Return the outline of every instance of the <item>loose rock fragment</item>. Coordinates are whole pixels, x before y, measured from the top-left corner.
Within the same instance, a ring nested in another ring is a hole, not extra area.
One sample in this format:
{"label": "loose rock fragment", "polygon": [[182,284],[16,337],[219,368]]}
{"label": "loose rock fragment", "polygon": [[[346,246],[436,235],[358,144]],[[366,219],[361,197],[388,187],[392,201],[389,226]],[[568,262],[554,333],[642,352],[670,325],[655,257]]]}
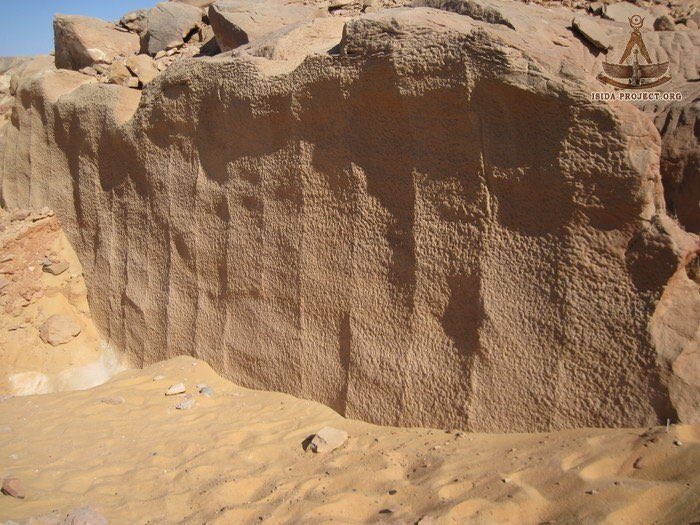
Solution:
{"label": "loose rock fragment", "polygon": [[324,427],[313,436],[308,446],[314,453],[323,453],[332,451],[342,446],[348,440],[348,435],[345,431],[329,427]]}
{"label": "loose rock fragment", "polygon": [[81,330],[80,326],[70,316],[56,314],[51,316],[44,322],[40,328],[40,337],[45,343],[55,346],[67,343],[80,334]]}
{"label": "loose rock fragment", "polygon": [[186,392],[186,388],[184,384],[182,383],[178,383],[173,385],[166,391],[165,395],[168,396],[177,395],[182,394]]}
{"label": "loose rock fragment", "polygon": [[179,410],[187,410],[193,407],[196,403],[196,402],[194,398],[191,394],[187,394],[185,400],[184,400],[176,405],[175,408]]}
{"label": "loose rock fragment", "polygon": [[199,390],[200,394],[206,397],[213,397],[214,393],[213,389],[211,387],[205,386]]}
{"label": "loose rock fragment", "polygon": [[16,498],[21,499],[25,499],[25,491],[19,479],[17,478],[6,478],[3,482],[1,490],[3,494]]}
{"label": "loose rock fragment", "polygon": [[110,66],[107,76],[108,82],[116,84],[126,86],[132,77],[131,73],[126,66],[125,58],[118,58]]}
{"label": "loose rock fragment", "polygon": [[587,16],[576,16],[572,22],[572,26],[589,42],[599,49],[603,50],[607,50],[613,47],[612,39],[609,32],[597,20]]}
{"label": "loose rock fragment", "polygon": [[118,397],[110,397],[104,398],[100,401],[105,404],[112,405],[119,405],[124,403],[125,399],[120,396],[116,396]]}
{"label": "loose rock fragment", "polygon": [[131,72],[131,73],[137,77],[141,84],[145,85],[152,81],[157,76],[159,72],[153,59],[149,56],[144,54],[129,57],[126,61],[126,66]]}
{"label": "loose rock fragment", "polygon": [[43,265],[43,271],[56,276],[61,274],[69,268],[70,264],[66,261],[62,261],[58,263],[52,263],[48,265]]}

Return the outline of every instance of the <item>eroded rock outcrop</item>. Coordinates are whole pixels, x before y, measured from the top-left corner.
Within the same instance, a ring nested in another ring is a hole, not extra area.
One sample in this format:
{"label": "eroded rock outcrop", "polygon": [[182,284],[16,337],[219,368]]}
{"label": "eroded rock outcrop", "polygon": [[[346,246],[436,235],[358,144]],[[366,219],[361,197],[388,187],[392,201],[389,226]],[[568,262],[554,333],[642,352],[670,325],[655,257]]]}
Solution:
{"label": "eroded rock outcrop", "polygon": [[[184,353],[200,356],[238,383],[316,399],[352,417],[383,423],[459,427],[477,430],[540,430],[576,426],[640,426],[666,420],[698,421],[692,326],[696,310],[686,313],[681,329],[672,327],[679,295],[698,293],[698,281],[682,276],[698,249],[697,237],[682,230],[666,214],[659,170],[661,140],[651,121],[630,104],[590,102],[596,57],[571,29],[571,11],[491,2],[496,14],[475,17],[424,7],[380,11],[346,21],[340,42],[306,58],[293,70],[275,65],[291,58],[259,49],[175,62],[141,92],[84,80],[85,75],[65,70],[19,77],[15,120],[3,128],[2,203],[9,207],[51,205],[63,219],[85,267],[94,319],[110,342],[145,363]],[[289,30],[269,37],[266,49],[284,49]]]}

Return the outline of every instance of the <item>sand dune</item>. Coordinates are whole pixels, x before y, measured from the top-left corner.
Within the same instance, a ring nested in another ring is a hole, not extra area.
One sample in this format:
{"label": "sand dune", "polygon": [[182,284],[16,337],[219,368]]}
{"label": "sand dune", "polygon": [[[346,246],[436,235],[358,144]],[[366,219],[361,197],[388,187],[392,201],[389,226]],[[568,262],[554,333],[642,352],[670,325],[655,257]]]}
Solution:
{"label": "sand dune", "polygon": [[[206,363],[182,356],[141,370],[123,372],[104,385],[88,390],[7,399],[0,404],[2,476],[20,478],[27,492],[24,500],[0,497],[0,519],[18,521],[47,514],[62,518],[72,509],[90,505],[114,523],[469,523],[690,523],[700,520],[700,426],[639,429],[584,429],[538,434],[473,434],[440,430],[388,428],[345,419],[324,406],[277,393],[253,391],[235,385],[217,376]],[[350,437],[342,448],[321,455],[303,451],[302,440],[327,425],[347,431]],[[181,381],[192,394],[203,382],[215,390],[212,398],[196,394],[196,405],[187,411],[174,409],[184,396],[164,396],[166,389]],[[103,402],[120,396],[125,402],[115,405]]]}

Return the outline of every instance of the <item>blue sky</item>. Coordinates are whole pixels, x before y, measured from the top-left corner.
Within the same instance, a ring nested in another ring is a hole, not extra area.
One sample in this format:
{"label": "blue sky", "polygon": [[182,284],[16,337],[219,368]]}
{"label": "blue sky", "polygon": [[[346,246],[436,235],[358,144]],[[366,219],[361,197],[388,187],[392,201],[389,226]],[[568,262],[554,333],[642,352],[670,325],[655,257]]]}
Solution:
{"label": "blue sky", "polygon": [[156,4],[158,0],[0,0],[0,56],[6,56],[44,54],[50,52],[53,48],[53,34],[52,21],[55,13],[76,14],[101,18],[107,20],[117,20],[125,13],[139,8],[150,7]]}

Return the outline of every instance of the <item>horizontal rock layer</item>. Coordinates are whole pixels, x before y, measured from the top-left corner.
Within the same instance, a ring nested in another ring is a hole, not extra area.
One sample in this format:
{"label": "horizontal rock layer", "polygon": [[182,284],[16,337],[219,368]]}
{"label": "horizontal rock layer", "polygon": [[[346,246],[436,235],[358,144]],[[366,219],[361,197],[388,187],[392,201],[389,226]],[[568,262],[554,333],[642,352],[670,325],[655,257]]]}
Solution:
{"label": "horizontal rock layer", "polygon": [[671,419],[697,420],[700,382],[691,362],[697,347],[697,274],[693,269],[697,237],[683,232],[665,213],[659,172],[660,138],[651,121],[629,104],[589,102],[589,91],[600,89],[589,74],[589,52],[557,18],[541,33],[427,8],[381,11],[346,22],[341,43],[282,74],[261,65],[265,57],[240,55],[178,61],[139,93],[117,85],[100,85],[71,70],[20,75],[12,121],[1,129],[2,201],[6,207],[51,205],[58,212],[85,268],[94,319],[108,341],[146,363],[185,353],[201,357],[232,380],[247,386],[279,390],[322,402],[351,417],[382,423],[519,431],[581,426],[641,426]]}

